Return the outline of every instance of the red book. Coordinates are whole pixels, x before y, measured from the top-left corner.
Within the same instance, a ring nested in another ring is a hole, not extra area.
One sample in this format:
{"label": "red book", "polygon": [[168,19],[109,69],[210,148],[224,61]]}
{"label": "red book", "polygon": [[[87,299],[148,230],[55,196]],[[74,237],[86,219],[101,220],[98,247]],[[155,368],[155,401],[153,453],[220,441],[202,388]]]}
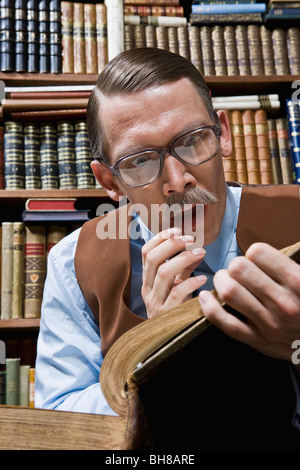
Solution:
{"label": "red book", "polygon": [[5,189],[4,170],[4,126],[2,125],[0,125],[0,189]]}
{"label": "red book", "polygon": [[47,211],[51,212],[56,211],[76,211],[75,204],[77,198],[32,198],[26,200],[25,207],[25,212]]}

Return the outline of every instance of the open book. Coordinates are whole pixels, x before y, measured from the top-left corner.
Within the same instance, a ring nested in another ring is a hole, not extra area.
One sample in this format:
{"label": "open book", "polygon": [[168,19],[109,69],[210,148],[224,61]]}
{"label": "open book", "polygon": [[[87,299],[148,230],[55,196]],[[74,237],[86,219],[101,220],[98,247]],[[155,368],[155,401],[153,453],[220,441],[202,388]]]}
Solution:
{"label": "open book", "polygon": [[[299,441],[299,431],[289,428],[291,417],[285,408],[280,412],[281,404],[294,406],[294,397],[286,388],[291,382],[287,362],[270,359],[241,344],[226,337],[209,323],[202,314],[198,299],[194,299],[150,319],[126,332],[109,350],[101,366],[100,381],[102,390],[109,404],[118,416],[104,416],[13,407],[0,407],[0,427],[1,431],[0,448],[19,448],[92,449],[185,449],[206,448],[210,449],[251,448],[293,448]],[[300,242],[283,250],[285,254],[300,264]],[[270,389],[265,390],[264,380]],[[298,433],[294,441],[294,432]]]}

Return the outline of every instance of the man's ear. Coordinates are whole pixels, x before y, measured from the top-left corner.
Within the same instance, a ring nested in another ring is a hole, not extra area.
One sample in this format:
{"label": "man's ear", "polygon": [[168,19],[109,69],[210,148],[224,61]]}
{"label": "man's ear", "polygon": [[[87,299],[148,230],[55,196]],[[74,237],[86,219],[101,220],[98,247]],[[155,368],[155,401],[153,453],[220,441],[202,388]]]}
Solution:
{"label": "man's ear", "polygon": [[222,156],[225,158],[230,156],[232,152],[232,140],[230,124],[226,112],[222,110],[218,111],[217,112],[217,116],[218,115],[222,132],[222,134],[220,137],[220,143]]}
{"label": "man's ear", "polygon": [[124,192],[122,190],[115,181],[114,177],[108,168],[103,164],[96,160],[92,160],[91,166],[93,173],[96,179],[99,183],[106,191],[112,200],[119,202],[120,196],[124,196]]}

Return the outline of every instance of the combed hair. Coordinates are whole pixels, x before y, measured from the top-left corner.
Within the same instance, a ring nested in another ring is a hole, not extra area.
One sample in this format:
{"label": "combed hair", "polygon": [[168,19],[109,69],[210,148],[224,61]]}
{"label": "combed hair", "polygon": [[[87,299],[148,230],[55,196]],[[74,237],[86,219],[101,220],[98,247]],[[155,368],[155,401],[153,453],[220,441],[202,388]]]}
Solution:
{"label": "combed hair", "polygon": [[110,96],[123,93],[128,94],[144,90],[151,87],[161,85],[179,80],[183,78],[188,78],[195,86],[205,105],[210,116],[215,120],[209,89],[203,77],[196,67],[190,61],[179,55],[162,49],[152,48],[136,48],[121,53],[110,61],[98,77],[95,87],[92,92],[88,103],[87,112],[87,125],[92,155],[95,159],[109,163],[109,156],[106,151],[105,138],[103,128],[100,117],[101,95]]}

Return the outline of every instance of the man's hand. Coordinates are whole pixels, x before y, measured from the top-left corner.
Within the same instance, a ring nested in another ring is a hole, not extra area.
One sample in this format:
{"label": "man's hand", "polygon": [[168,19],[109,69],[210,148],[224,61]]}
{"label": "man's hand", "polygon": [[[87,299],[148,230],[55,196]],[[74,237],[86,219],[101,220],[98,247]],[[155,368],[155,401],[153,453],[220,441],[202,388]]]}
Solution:
{"label": "man's hand", "polygon": [[179,305],[191,297],[191,293],[205,283],[207,279],[206,276],[190,277],[194,269],[198,266],[205,256],[205,250],[201,248],[194,250],[185,250],[187,246],[194,242],[194,238],[188,235],[183,236],[178,228],[172,228],[164,231],[158,234],[150,240],[144,245],[142,250],[143,272],[142,296],[147,309],[148,318],[168,309]]}
{"label": "man's hand", "polygon": [[198,297],[204,314],[210,322],[219,328],[226,334],[250,346],[268,356],[291,361],[292,351],[291,346],[294,340],[300,340],[300,266],[280,252],[269,245],[262,243],[255,243],[247,251],[245,256],[238,257],[231,262],[227,270],[220,270],[214,277],[214,284],[220,298],[227,304],[245,316],[244,322],[224,310],[209,292],[203,290]]}

